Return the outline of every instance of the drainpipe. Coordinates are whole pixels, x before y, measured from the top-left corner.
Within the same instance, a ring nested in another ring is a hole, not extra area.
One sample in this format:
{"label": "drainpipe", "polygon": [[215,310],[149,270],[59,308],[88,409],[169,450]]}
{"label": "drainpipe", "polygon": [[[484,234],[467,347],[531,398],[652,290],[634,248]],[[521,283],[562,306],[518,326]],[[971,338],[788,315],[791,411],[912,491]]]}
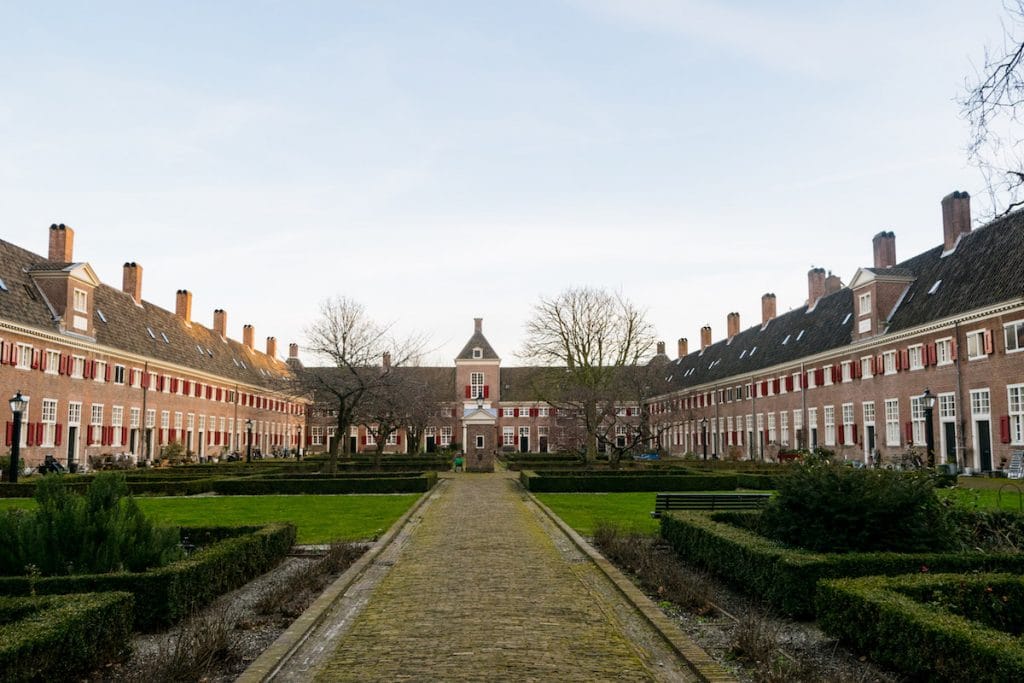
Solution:
{"label": "drainpipe", "polygon": [[755,458],[755,444],[759,443],[759,437],[756,418],[756,386],[754,377],[752,375],[751,380],[751,392],[752,410],[750,418],[754,422],[748,426],[748,432],[751,436],[750,451],[750,458],[753,462]]}
{"label": "drainpipe", "polygon": [[954,360],[957,373],[957,420],[959,431],[957,438],[957,449],[962,458],[956,458],[962,461],[962,467],[966,468],[966,444],[965,419],[964,421],[965,409],[969,408],[965,403],[963,398],[962,375],[962,367],[960,361],[960,332],[959,321],[954,322],[954,328],[957,351]]}
{"label": "drainpipe", "polygon": [[798,443],[798,448],[805,448],[809,442],[807,438],[808,431],[807,400],[807,393],[805,367],[802,361],[800,367],[801,401],[802,425],[801,429],[802,435],[802,443]]}

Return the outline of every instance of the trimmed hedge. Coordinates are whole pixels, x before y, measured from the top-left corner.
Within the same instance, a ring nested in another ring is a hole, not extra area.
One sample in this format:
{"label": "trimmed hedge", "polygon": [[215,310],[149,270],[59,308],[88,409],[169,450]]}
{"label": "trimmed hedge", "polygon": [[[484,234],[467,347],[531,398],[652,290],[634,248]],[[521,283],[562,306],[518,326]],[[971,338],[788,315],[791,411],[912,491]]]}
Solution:
{"label": "trimmed hedge", "polygon": [[300,494],[358,494],[413,493],[429,491],[437,482],[437,472],[427,472],[411,476],[402,476],[348,477],[344,475],[334,477],[270,479],[258,478],[222,479],[213,481],[213,489],[216,493],[226,495],[277,495]]}
{"label": "trimmed hedge", "polygon": [[784,474],[772,474],[741,472],[737,472],[736,475],[738,488],[758,490],[774,490],[778,488],[779,482],[782,477],[787,476]]}
{"label": "trimmed hedge", "polygon": [[33,587],[38,594],[54,594],[88,592],[127,591],[135,596],[134,624],[138,630],[155,630],[172,623],[220,595],[241,585],[268,570],[282,560],[295,542],[296,530],[292,524],[273,524],[261,528],[245,527],[233,528],[242,535],[226,536],[232,531],[221,531],[182,529],[182,535],[199,538],[205,533],[211,538],[223,533],[224,539],[196,552],[187,558],[163,567],[140,573],[124,572],[105,574],[36,578],[24,577],[0,577],[0,595],[29,595]]}
{"label": "trimmed hedge", "polygon": [[[177,477],[145,479],[134,478],[126,480],[127,489],[132,494],[154,494],[170,496],[182,496],[193,495],[212,491],[214,478],[196,479]],[[12,497],[29,498],[34,496],[35,490],[35,482],[22,484],[6,484],[0,485],[0,497]],[[69,480],[65,485],[68,491],[83,494],[87,491],[92,482],[90,478],[81,480]]]}
{"label": "trimmed hedge", "polygon": [[520,473],[520,480],[524,487],[532,492],[638,492],[720,490],[734,490],[738,484],[735,475],[725,474],[689,474],[684,471],[669,471],[661,474],[655,471],[601,472],[544,471],[540,472],[525,470]]}
{"label": "trimmed hedge", "polygon": [[669,512],[661,517],[661,534],[682,558],[706,568],[751,594],[760,597],[785,614],[798,617],[813,617],[815,587],[819,579],[914,573],[922,570],[946,572],[997,571],[1024,572],[1024,553],[862,553],[828,554],[789,548],[741,527],[745,520],[750,525],[757,513],[707,513]]}
{"label": "trimmed hedge", "polygon": [[62,596],[18,597],[0,597],[0,677],[5,681],[76,680],[109,660],[124,658],[130,650],[133,596],[125,592],[109,592],[100,594],[82,594]]}
{"label": "trimmed hedge", "polygon": [[[996,602],[991,612],[1005,610],[1018,625],[1024,620],[1024,602],[1020,600],[1024,587],[1024,578],[1005,574],[925,574],[913,576],[829,580],[818,583],[816,599],[819,623],[824,630],[879,662],[908,674],[916,680],[1024,681],[1024,643],[1012,634],[954,613],[937,596],[956,594],[970,595],[978,602]],[[969,611],[978,611],[978,606],[962,605]]]}

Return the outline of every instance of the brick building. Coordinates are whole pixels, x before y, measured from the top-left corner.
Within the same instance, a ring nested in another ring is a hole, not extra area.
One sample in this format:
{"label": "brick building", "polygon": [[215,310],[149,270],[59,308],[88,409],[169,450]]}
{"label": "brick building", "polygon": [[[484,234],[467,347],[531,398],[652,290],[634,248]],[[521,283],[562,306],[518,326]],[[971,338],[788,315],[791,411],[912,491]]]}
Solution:
{"label": "brick building", "polygon": [[1024,449],[1024,337],[1024,214],[1016,213],[971,231],[970,196],[956,191],[942,200],[942,244],[898,263],[893,232],[880,232],[873,238],[873,265],[858,269],[847,286],[820,268],[808,272],[808,300],[802,307],[777,316],[775,294],[763,295],[761,322],[741,330],[738,313],[728,313],[725,337],[713,342],[710,325],[700,331],[700,347],[690,352],[687,339],[679,339],[679,354],[665,369],[673,390],[650,404],[651,418],[659,425],[663,447],[675,453],[702,453],[705,443],[712,454],[759,458],[785,447],[822,445],[849,459],[867,460],[876,451],[884,459],[893,460],[914,449],[922,450],[926,441],[925,389],[935,398],[932,430],[938,462],[956,462],[982,471],[1000,467],[1015,450]]}
{"label": "brick building", "polygon": [[[142,299],[142,266],[125,262],[120,289],[101,283],[88,263],[74,260],[74,230],[61,224],[49,228],[49,251],[45,258],[0,239],[0,393],[5,401],[19,390],[30,401],[22,420],[20,456],[29,467],[51,454],[61,463],[81,465],[96,455],[129,453],[140,459],[157,458],[165,446],[175,441],[197,456],[212,457],[246,449],[246,420],[252,420],[252,444],[263,451],[297,447],[304,442],[305,401],[289,395],[290,365],[277,357],[276,339],[267,337],[265,350],[256,350],[254,326],[245,324],[241,343],[228,337],[226,311],[214,310],[212,329],[192,319],[192,293],[179,289],[173,313]],[[12,446],[13,414],[6,415],[5,450]],[[291,345],[291,355],[297,357],[297,346]]]}

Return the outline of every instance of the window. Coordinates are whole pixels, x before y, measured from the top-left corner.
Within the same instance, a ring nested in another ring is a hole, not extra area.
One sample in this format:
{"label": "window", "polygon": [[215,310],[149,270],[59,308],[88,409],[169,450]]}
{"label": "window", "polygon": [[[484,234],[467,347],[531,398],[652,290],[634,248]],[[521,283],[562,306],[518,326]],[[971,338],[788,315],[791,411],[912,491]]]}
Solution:
{"label": "window", "polygon": [[81,412],[82,404],[79,402],[69,402],[68,419],[69,425],[79,425],[81,422]]}
{"label": "window", "polygon": [[17,367],[21,369],[28,369],[31,367],[32,355],[32,347],[29,345],[17,344]]}
{"label": "window", "polygon": [[104,408],[103,404],[91,404],[91,414],[90,425],[94,426],[98,426],[102,425]]}
{"label": "window", "polygon": [[46,372],[49,374],[58,374],[60,359],[60,352],[52,350],[46,350]]}
{"label": "window", "polygon": [[485,445],[485,440],[483,435],[477,435],[475,438],[475,445],[477,449],[483,449]]}
{"label": "window", "polygon": [[860,367],[861,371],[860,373],[862,378],[871,378],[873,374],[872,371],[872,357],[868,356],[869,357],[862,357],[860,360]]}
{"label": "window", "polygon": [[978,330],[967,333],[968,360],[979,359],[985,357],[991,352],[991,344],[986,342],[987,338],[990,339],[987,334],[987,330]]}
{"label": "window", "polygon": [[161,429],[168,429],[170,426],[170,412],[165,410],[161,412],[160,421],[160,425]]}
{"label": "window", "polygon": [[848,382],[852,380],[852,361],[843,361],[841,364],[841,370],[842,382]]}
{"label": "window", "polygon": [[87,300],[88,302],[86,291],[76,288],[73,291],[73,307],[75,312],[88,313]]}
{"label": "window", "polygon": [[183,419],[183,414],[180,412],[174,412],[174,429],[179,431],[182,429]]}
{"label": "window", "polygon": [[888,375],[895,374],[896,370],[896,351],[888,351],[883,354],[884,375]]}
{"label": "window", "polygon": [[132,429],[136,429],[140,427],[140,423],[141,409],[134,407],[130,409],[130,420],[129,427]]}
{"label": "window", "polygon": [[955,419],[956,415],[956,399],[955,394],[949,393],[945,394],[940,394],[938,403],[940,419]]}
{"label": "window", "polygon": [[101,382],[105,381],[106,375],[107,361],[95,361],[95,370],[94,381]]}
{"label": "window", "polygon": [[125,366],[121,365],[115,365],[113,373],[113,381],[115,384],[122,385],[125,383]]}
{"label": "window", "polygon": [[[149,429],[154,428],[155,424],[155,409],[147,409],[145,416],[145,427]],[[211,428],[213,425],[213,418],[211,418]]]}
{"label": "window", "polygon": [[506,407],[502,409],[502,415],[505,417],[513,417],[514,415],[514,409],[510,407]]}
{"label": "window", "polygon": [[825,445],[836,445],[834,406],[824,406]]}
{"label": "window", "polygon": [[988,389],[982,389],[980,390],[973,390],[970,392],[971,410],[972,415],[982,417],[987,416],[991,413],[990,406],[990,394]]}
{"label": "window", "polygon": [[323,445],[323,428],[320,426],[311,426],[310,430],[311,438],[311,444],[317,446]]}
{"label": "window", "polygon": [[43,399],[42,404],[42,413],[41,422],[44,424],[42,441],[40,445],[46,447],[51,447],[55,446],[56,430],[57,400],[51,399]]}
{"label": "window", "polygon": [[916,345],[908,347],[909,366],[911,370],[918,370],[924,368],[922,357],[922,345]]}
{"label": "window", "polygon": [[74,356],[72,363],[71,377],[76,378],[83,378],[84,374],[85,358],[80,356]]}
{"label": "window", "polygon": [[816,384],[816,370],[813,368],[809,368],[806,373],[807,381],[808,388],[815,388]]}
{"label": "window", "polygon": [[899,414],[899,403],[898,399],[885,399],[885,406],[886,434],[886,445],[892,447],[898,447],[900,443]]}
{"label": "window", "polygon": [[1018,384],[1016,385],[1011,385],[1007,387],[1008,397],[1008,406],[1010,433],[1011,444],[1024,444],[1024,385]]}
{"label": "window", "polygon": [[954,360],[952,352],[952,338],[947,338],[936,341],[936,365],[946,365],[952,363]]}
{"label": "window", "polygon": [[482,349],[478,347],[474,347],[472,351],[472,355],[473,359],[480,359],[483,357],[483,353]]}
{"label": "window", "polygon": [[386,441],[386,445],[393,446],[397,446],[397,439],[398,435],[397,430],[390,432],[387,437]]}
{"label": "window", "polygon": [[1017,321],[1004,326],[1004,332],[1005,348],[1007,353],[1016,352],[1024,350],[1024,321]]}
{"label": "window", "polygon": [[801,373],[797,372],[792,374],[792,384],[795,391],[801,391],[802,385],[802,378]]}
{"label": "window", "polygon": [[863,417],[865,425],[874,425],[876,418],[875,405],[873,401],[868,401],[863,403]]}
{"label": "window", "polygon": [[779,412],[780,428],[780,443],[784,445],[789,445],[789,432],[788,413],[784,411]]}
{"label": "window", "polygon": [[441,427],[440,436],[440,446],[449,446],[452,441],[452,426],[445,426]]}
{"label": "window", "polygon": [[777,441],[776,426],[776,415],[773,411],[767,414],[768,430],[768,441],[772,443]]}
{"label": "window", "polygon": [[817,429],[818,420],[817,419],[817,407],[813,407],[808,409],[808,429],[814,430]]}
{"label": "window", "polygon": [[842,408],[843,434],[843,444],[848,445],[855,444],[856,438],[854,420],[854,410],[853,403],[843,403]]}
{"label": "window", "polygon": [[801,410],[793,410],[793,428],[795,432],[803,429],[803,414]]}
{"label": "window", "polygon": [[470,397],[473,399],[480,398],[484,398],[484,373],[480,372],[471,372],[471,392]]}
{"label": "window", "polygon": [[112,430],[110,446],[122,446],[121,441],[123,422],[123,418],[124,410],[123,406],[112,406],[111,419]]}
{"label": "window", "polygon": [[514,446],[515,442],[514,427],[508,426],[503,428],[502,439],[502,446]]}
{"label": "window", "polygon": [[871,314],[871,293],[870,292],[859,295],[859,316],[866,316]]}
{"label": "window", "polygon": [[549,417],[549,408],[547,407],[541,407],[539,408],[538,409],[538,416],[541,417]]}

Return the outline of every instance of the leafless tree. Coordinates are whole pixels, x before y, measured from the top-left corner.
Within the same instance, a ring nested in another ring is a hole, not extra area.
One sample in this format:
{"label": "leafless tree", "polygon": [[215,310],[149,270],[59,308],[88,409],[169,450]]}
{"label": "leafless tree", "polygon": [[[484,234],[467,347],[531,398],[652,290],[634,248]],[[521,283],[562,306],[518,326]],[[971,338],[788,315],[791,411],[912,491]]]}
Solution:
{"label": "leafless tree", "polygon": [[318,318],[306,330],[308,351],[327,363],[327,367],[308,369],[298,375],[306,390],[314,395],[316,401],[335,414],[337,438],[332,441],[329,456],[329,472],[336,472],[339,443],[348,452],[350,427],[360,421],[360,410],[370,398],[388,389],[394,382],[393,374],[396,368],[416,362],[425,348],[425,340],[419,336],[396,338],[391,334],[391,325],[378,323],[371,319],[361,304],[345,297],[339,296],[322,301]]}
{"label": "leafless tree", "polygon": [[1003,25],[1003,44],[996,49],[986,48],[982,67],[974,76],[966,81],[966,92],[960,101],[962,112],[970,126],[968,153],[969,162],[981,171],[991,203],[991,217],[1003,216],[1024,204],[1024,90],[1024,0],[1008,0],[1004,4],[1009,20]]}
{"label": "leafless tree", "polygon": [[586,287],[567,289],[554,298],[541,298],[526,326],[526,338],[520,356],[546,368],[537,373],[534,385],[538,397],[556,407],[560,415],[576,416],[585,434],[585,451],[588,462],[596,457],[599,443],[608,443],[614,436],[616,418],[622,403],[633,400],[624,376],[628,371],[647,359],[654,345],[653,330],[644,317],[644,313],[619,293]]}

